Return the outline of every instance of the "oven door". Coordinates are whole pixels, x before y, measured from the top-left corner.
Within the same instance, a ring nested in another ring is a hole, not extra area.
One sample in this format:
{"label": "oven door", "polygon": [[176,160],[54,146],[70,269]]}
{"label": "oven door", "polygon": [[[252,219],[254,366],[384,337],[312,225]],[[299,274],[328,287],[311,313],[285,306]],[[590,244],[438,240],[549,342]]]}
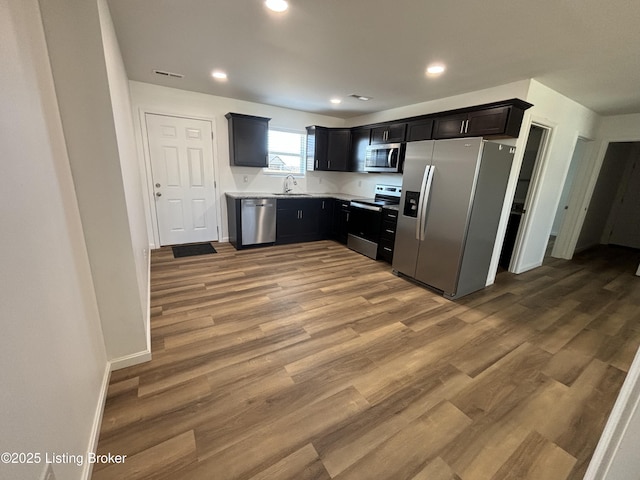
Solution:
{"label": "oven door", "polygon": [[349,232],[347,246],[353,250],[357,251],[376,260],[381,229],[382,219],[382,207],[370,205],[357,202],[351,202],[350,207],[350,214],[348,228]]}

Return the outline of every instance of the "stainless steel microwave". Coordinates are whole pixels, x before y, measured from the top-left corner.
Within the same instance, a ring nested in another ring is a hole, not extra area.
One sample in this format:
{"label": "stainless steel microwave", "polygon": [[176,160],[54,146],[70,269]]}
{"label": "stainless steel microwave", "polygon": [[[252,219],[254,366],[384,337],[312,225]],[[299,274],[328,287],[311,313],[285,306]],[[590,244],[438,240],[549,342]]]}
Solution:
{"label": "stainless steel microwave", "polygon": [[367,147],[364,170],[368,172],[389,172],[387,173],[402,172],[406,143],[393,143],[387,144],[371,145]]}

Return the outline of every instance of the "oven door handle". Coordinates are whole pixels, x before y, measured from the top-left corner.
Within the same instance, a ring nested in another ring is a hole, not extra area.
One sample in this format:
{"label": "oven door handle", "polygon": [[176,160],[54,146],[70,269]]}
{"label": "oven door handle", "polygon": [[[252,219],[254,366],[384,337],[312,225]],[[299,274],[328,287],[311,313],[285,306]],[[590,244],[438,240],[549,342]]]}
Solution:
{"label": "oven door handle", "polygon": [[361,208],[367,210],[381,212],[383,208],[365,204],[358,202],[353,202],[353,200],[350,204],[351,207]]}
{"label": "oven door handle", "polygon": [[429,201],[430,192],[432,185],[434,175],[435,167],[433,164],[426,167],[423,178],[423,182],[420,195],[420,199],[418,211],[419,211],[419,220],[416,225],[418,229],[416,238],[421,241],[425,241],[425,236],[427,219],[426,218]]}

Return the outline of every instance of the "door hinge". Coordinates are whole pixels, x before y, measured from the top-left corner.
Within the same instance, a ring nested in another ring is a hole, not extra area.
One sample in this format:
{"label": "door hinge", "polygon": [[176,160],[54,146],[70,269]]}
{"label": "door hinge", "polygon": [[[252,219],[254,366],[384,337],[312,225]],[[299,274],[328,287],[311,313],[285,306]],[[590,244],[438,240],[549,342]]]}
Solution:
{"label": "door hinge", "polygon": [[215,180],[214,181],[214,189],[217,188],[217,184]]}
{"label": "door hinge", "polygon": [[214,135],[212,130],[211,132],[211,137],[212,141],[214,139]]}

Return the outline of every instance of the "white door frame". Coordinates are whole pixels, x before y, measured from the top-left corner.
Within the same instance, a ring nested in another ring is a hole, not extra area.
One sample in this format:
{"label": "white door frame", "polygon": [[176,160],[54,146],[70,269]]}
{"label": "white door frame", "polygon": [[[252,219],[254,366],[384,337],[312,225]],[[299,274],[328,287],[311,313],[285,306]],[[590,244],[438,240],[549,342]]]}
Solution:
{"label": "white door frame", "polygon": [[591,155],[588,156],[589,161],[579,178],[576,178],[575,191],[570,198],[571,205],[575,202],[576,208],[570,209],[565,220],[567,231],[566,247],[562,251],[562,258],[569,259],[573,257],[586,216],[591,199],[610,143],[623,142],[640,142],[640,134],[634,136],[608,137],[600,141],[593,149]]}
{"label": "white door frame", "polygon": [[542,180],[547,169],[548,163],[548,158],[555,135],[557,124],[548,121],[547,119],[531,116],[527,124],[525,140],[524,140],[519,157],[519,162],[518,175],[521,167],[530,131],[532,126],[537,126],[545,130],[541,143],[524,206],[525,214],[522,222],[519,227],[508,271],[515,273],[522,273],[532,267],[522,265],[522,258],[525,246],[531,230],[533,214],[535,212],[541,193]]}
{"label": "white door frame", "polygon": [[149,148],[149,142],[146,125],[146,114],[151,114],[196,120],[207,121],[211,123],[213,136],[211,140],[212,144],[215,197],[216,204],[215,209],[216,222],[218,226],[218,242],[222,237],[222,229],[220,223],[220,219],[222,218],[220,201],[222,201],[219,189],[219,169],[217,149],[216,123],[214,117],[205,117],[180,113],[163,111],[156,108],[148,107],[138,107],[138,116],[141,145],[139,146],[142,150],[144,162],[144,175],[146,186],[145,206],[148,214],[148,220],[149,238],[154,240],[150,245],[151,249],[160,248],[160,240],[157,213],[155,208],[154,189],[151,165],[151,160]]}

